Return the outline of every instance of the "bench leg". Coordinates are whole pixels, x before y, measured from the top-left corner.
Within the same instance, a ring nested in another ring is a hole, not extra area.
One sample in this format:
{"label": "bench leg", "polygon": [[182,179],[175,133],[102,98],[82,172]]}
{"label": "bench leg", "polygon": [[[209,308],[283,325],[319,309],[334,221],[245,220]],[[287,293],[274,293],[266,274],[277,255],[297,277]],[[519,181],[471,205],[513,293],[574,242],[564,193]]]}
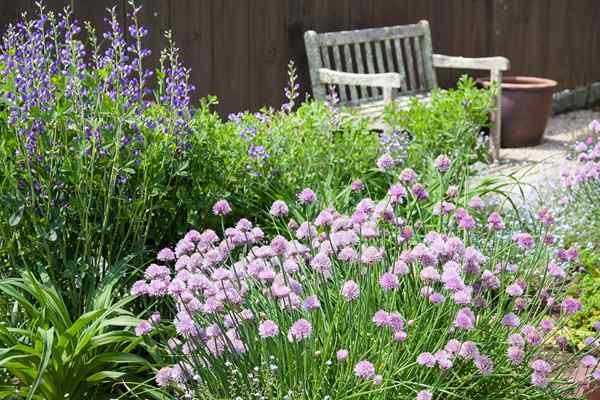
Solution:
{"label": "bench leg", "polygon": [[501,108],[502,107],[501,100],[502,90],[501,86],[502,80],[502,72],[498,70],[491,70],[491,82],[497,82],[497,92],[494,106],[495,109],[492,114],[492,121],[493,125],[490,130],[490,141],[492,157],[492,161],[498,161],[500,157],[501,131],[501,115],[502,117]]}

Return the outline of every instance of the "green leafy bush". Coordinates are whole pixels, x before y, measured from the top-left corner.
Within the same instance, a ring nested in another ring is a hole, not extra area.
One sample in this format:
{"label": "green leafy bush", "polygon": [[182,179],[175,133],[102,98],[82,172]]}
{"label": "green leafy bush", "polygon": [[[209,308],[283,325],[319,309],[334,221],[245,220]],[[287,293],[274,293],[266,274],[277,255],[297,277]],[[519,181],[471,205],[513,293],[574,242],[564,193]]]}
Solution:
{"label": "green leafy bush", "polygon": [[414,99],[407,110],[400,110],[395,102],[386,107],[384,114],[384,120],[396,131],[406,130],[412,137],[408,150],[408,164],[415,167],[424,165],[422,155],[427,154],[434,158],[441,154],[446,154],[456,160],[463,158],[470,163],[477,161],[484,161],[487,157],[487,145],[482,136],[482,130],[489,126],[489,115],[493,105],[493,89],[478,89],[473,79],[463,76],[459,81],[456,89],[445,90],[437,88],[433,90],[430,103],[422,102]]}
{"label": "green leafy bush", "polygon": [[133,352],[142,348],[143,340],[128,329],[137,326],[140,320],[124,309],[132,300],[130,296],[113,303],[112,284],[106,285],[94,299],[93,307],[76,319],[72,318],[62,297],[56,288],[41,283],[31,273],[26,272],[19,278],[6,279],[0,282],[0,293],[15,304],[13,320],[0,323],[0,367],[8,370],[19,382],[16,388],[12,385],[0,388],[0,398],[17,394],[27,399],[56,400],[89,398],[94,399],[110,399],[124,389],[123,382],[139,382],[139,377],[150,369],[149,361]]}

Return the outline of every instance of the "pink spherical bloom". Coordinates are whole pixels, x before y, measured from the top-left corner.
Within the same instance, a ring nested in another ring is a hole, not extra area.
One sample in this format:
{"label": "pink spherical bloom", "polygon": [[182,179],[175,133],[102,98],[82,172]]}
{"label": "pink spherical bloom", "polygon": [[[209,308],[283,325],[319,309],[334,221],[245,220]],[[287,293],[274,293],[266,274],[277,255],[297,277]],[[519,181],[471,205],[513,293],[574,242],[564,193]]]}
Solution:
{"label": "pink spherical bloom", "polygon": [[329,275],[331,271],[331,267],[332,263],[328,255],[319,253],[314,256],[310,263],[310,265],[314,270],[323,273],[321,274]]}
{"label": "pink spherical bloom", "polygon": [[264,339],[276,336],[279,334],[279,328],[276,323],[270,320],[265,320],[260,323],[258,328],[259,332],[259,336],[263,339]]}
{"label": "pink spherical bloom", "polygon": [[548,386],[549,382],[549,381],[546,375],[540,373],[534,372],[531,377],[531,381],[532,385],[533,385],[540,388],[544,388]]}
{"label": "pink spherical bloom", "polygon": [[407,192],[405,188],[400,184],[394,184],[388,189],[389,201],[391,205],[400,204],[402,203],[404,199],[407,195]]}
{"label": "pink spherical bloom", "polygon": [[438,171],[440,172],[444,172],[448,171],[452,163],[450,159],[447,155],[443,154],[441,155],[440,155],[434,160],[434,164]]}
{"label": "pink spherical bloom", "polygon": [[476,343],[475,343],[471,341],[465,341],[464,343],[463,341],[461,348],[459,352],[459,356],[463,358],[468,360],[470,359],[474,359],[479,356],[479,351],[477,347]]}
{"label": "pink spherical bloom", "polygon": [[345,247],[338,253],[337,257],[340,261],[349,262],[356,260],[357,256],[356,250],[354,248],[350,247]]}
{"label": "pink spherical bloom", "polygon": [[460,329],[469,330],[474,329],[475,325],[475,316],[473,312],[469,308],[465,307],[460,310],[457,314],[454,321],[454,326]]}
{"label": "pink spherical bloom", "polygon": [[311,295],[305,299],[302,305],[302,308],[308,311],[311,311],[319,309],[321,305],[316,295]]}
{"label": "pink spherical bloom", "polygon": [[230,213],[232,210],[229,204],[226,200],[223,199],[218,201],[213,205],[212,210],[214,215],[220,216],[224,216]]}
{"label": "pink spherical bloom", "polygon": [[597,331],[600,332],[600,320],[598,321],[597,321],[593,324],[593,328]]}
{"label": "pink spherical bloom", "polygon": [[427,390],[422,390],[417,393],[416,400],[432,400],[433,398],[433,396],[431,392]]}
{"label": "pink spherical bloom", "polygon": [[410,271],[409,267],[408,266],[405,262],[401,260],[397,260],[394,264],[393,273],[400,276],[407,275]]}
{"label": "pink spherical bloom", "polygon": [[374,315],[372,319],[372,321],[375,325],[379,327],[386,326],[389,324],[389,313],[383,310],[378,310]]}
{"label": "pink spherical bloom", "polygon": [[537,373],[544,375],[548,375],[552,372],[552,368],[550,364],[547,362],[541,359],[536,359],[530,363],[530,367]]}
{"label": "pink spherical bloom", "polygon": [[341,362],[346,360],[347,359],[349,354],[348,350],[344,349],[341,349],[336,352],[336,359]]}
{"label": "pink spherical bloom", "polygon": [[580,362],[581,364],[582,365],[587,368],[593,368],[597,366],[598,364],[598,359],[595,357],[591,355],[587,355],[583,357]]}
{"label": "pink spherical bloom", "polygon": [[355,300],[359,297],[360,293],[360,288],[358,284],[354,281],[353,280],[349,280],[344,283],[341,290],[342,294],[347,301],[351,301]]}
{"label": "pink spherical bloom", "polygon": [[308,320],[304,319],[299,319],[291,326],[288,332],[288,340],[291,342],[298,342],[303,340],[307,338],[311,335],[312,331],[312,326]]}
{"label": "pink spherical bloom", "polygon": [[270,214],[275,217],[284,217],[288,215],[289,211],[287,204],[283,201],[281,200],[277,200],[275,201],[274,201],[270,209]]}
{"label": "pink spherical bloom", "polygon": [[387,153],[383,155],[376,161],[376,163],[377,167],[382,171],[386,171],[394,167],[395,163],[395,161],[391,155]]}
{"label": "pink spherical bloom", "polygon": [[471,198],[468,204],[469,207],[478,210],[483,210],[485,207],[485,205],[482,200],[479,196],[473,196],[475,197]]}
{"label": "pink spherical bloom", "polygon": [[519,248],[529,250],[533,248],[535,243],[533,238],[530,234],[526,233],[517,233],[513,234],[512,239],[517,245]]}
{"label": "pink spherical bloom", "polygon": [[175,260],[175,253],[169,248],[164,248],[158,252],[157,256],[157,260],[166,262],[167,261],[171,261]]}
{"label": "pink spherical bloom", "polygon": [[473,291],[471,287],[465,287],[464,289],[456,291],[453,296],[453,299],[456,304],[463,305],[467,305],[471,303],[472,299],[472,293]]}
{"label": "pink spherical bloom", "polygon": [[555,326],[555,324],[553,320],[547,319],[543,319],[545,320],[540,321],[540,326],[541,330],[547,333],[553,330]]}
{"label": "pink spherical bloom", "polygon": [[357,377],[365,379],[373,378],[375,374],[375,370],[374,365],[370,362],[366,360],[362,360],[357,363],[354,368],[354,373]]}
{"label": "pink spherical bloom", "polygon": [[135,329],[135,332],[136,336],[142,336],[148,334],[152,329],[152,328],[151,324],[147,321],[144,320],[139,323]]}
{"label": "pink spherical bloom", "polygon": [[132,286],[130,290],[130,294],[133,296],[137,296],[141,295],[148,294],[149,290],[150,289],[148,284],[143,280],[137,280]]}
{"label": "pink spherical bloom", "polygon": [[506,293],[511,296],[513,297],[517,297],[522,295],[523,293],[523,288],[517,283],[513,283],[506,288]]}
{"label": "pink spherical bloom", "polygon": [[304,188],[302,191],[297,194],[297,197],[299,201],[303,204],[310,204],[314,203],[317,199],[317,197],[313,190],[309,188]]}
{"label": "pink spherical bloom", "polygon": [[525,343],[524,339],[523,338],[520,334],[511,334],[507,339],[508,344],[511,346],[520,347],[524,347]]}
{"label": "pink spherical bloom", "polygon": [[580,302],[572,297],[568,297],[563,300],[563,301],[561,305],[563,311],[567,314],[573,314],[581,310],[582,306]]}
{"label": "pink spherical bloom", "polygon": [[520,323],[520,319],[519,318],[516,314],[513,313],[509,313],[504,316],[502,320],[502,324],[507,327],[518,327]]}
{"label": "pink spherical bloom", "polygon": [[376,375],[373,379],[373,384],[376,385],[380,385],[382,383],[383,379],[382,375]]}
{"label": "pink spherical bloom", "polygon": [[364,183],[359,179],[352,181],[351,186],[351,190],[356,193],[362,191],[364,188]]}
{"label": "pink spherical bloom", "polygon": [[448,197],[455,198],[459,196],[459,190],[458,186],[454,185],[450,185],[447,190],[446,193],[446,194]]}
{"label": "pink spherical bloom", "polygon": [[511,362],[514,366],[520,365],[523,361],[525,353],[522,347],[512,346],[510,346],[507,351],[507,357]]}
{"label": "pink spherical bloom", "polygon": [[155,377],[155,380],[158,386],[162,388],[165,388],[170,385],[173,381],[173,368],[169,367],[162,367],[157,373]]}
{"label": "pink spherical bloom", "polygon": [[160,324],[161,320],[161,315],[159,311],[155,312],[151,315],[150,320],[151,323],[156,326],[156,325]]}
{"label": "pink spherical bloom", "polygon": [[429,352],[424,352],[418,355],[416,360],[417,364],[428,367],[428,368],[432,368],[435,366],[436,362],[434,355]]}
{"label": "pink spherical bloom", "polygon": [[453,363],[450,358],[450,354],[448,352],[444,350],[439,350],[441,351],[436,352],[434,356],[436,360],[437,363],[441,369],[448,369],[452,368],[453,364]]}
{"label": "pink spherical bloom", "polygon": [[388,272],[385,272],[387,273],[382,274],[379,279],[379,284],[385,292],[386,291],[387,291],[395,289],[399,287],[399,280],[397,276],[392,273]]}
{"label": "pink spherical bloom", "polygon": [[417,175],[414,170],[410,169],[411,168],[407,168],[403,170],[402,170],[399,176],[399,179],[403,182],[409,184],[416,182],[417,176]]}
{"label": "pink spherical bloom", "polygon": [[489,215],[488,219],[488,223],[489,227],[496,230],[500,230],[504,229],[505,225],[504,224],[501,216],[497,212],[493,212]]}
{"label": "pink spherical bloom", "polygon": [[361,262],[368,265],[372,265],[382,260],[384,255],[384,250],[380,248],[373,246],[367,246],[362,249],[361,256]]}
{"label": "pink spherical bloom", "polygon": [[461,342],[455,339],[450,339],[446,345],[445,348],[446,351],[451,354],[456,354],[460,351],[462,344]]}
{"label": "pink spherical bloom", "polygon": [[429,198],[429,194],[423,185],[416,183],[418,184],[414,184],[411,188],[411,192],[416,199],[421,200],[425,200]]}
{"label": "pink spherical bloom", "polygon": [[399,330],[394,332],[394,340],[401,342],[405,340],[408,336],[408,335],[405,331],[401,330]]}
{"label": "pink spherical bloom", "polygon": [[445,300],[445,296],[440,293],[436,292],[432,293],[428,296],[429,301],[430,301],[435,304],[440,304],[444,302]]}
{"label": "pink spherical bloom", "polygon": [[551,212],[546,208],[542,208],[537,214],[537,218],[545,225],[552,225],[555,223],[555,219]]}
{"label": "pink spherical bloom", "polygon": [[494,368],[494,364],[491,358],[487,356],[483,355],[479,355],[474,358],[474,363],[475,365],[479,370],[482,375],[488,375],[492,373]]}
{"label": "pink spherical bloom", "polygon": [[440,281],[441,277],[438,271],[433,267],[427,267],[423,269],[422,269],[420,273],[421,280],[435,282]]}

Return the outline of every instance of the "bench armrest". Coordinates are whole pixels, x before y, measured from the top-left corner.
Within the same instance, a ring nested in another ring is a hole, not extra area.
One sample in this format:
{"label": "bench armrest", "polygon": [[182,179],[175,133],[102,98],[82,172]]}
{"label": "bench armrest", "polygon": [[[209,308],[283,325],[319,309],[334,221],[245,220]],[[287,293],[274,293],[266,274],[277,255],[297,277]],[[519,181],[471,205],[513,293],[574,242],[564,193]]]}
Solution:
{"label": "bench armrest", "polygon": [[482,70],[492,70],[505,71],[509,69],[510,63],[508,59],[500,56],[494,57],[470,58],[433,54],[433,66],[440,68],[458,68]]}
{"label": "bench armrest", "polygon": [[351,85],[358,86],[379,87],[383,88],[383,97],[385,102],[391,102],[393,99],[397,90],[402,87],[403,82],[403,78],[401,74],[392,72],[388,73],[360,74],[337,71],[325,68],[319,68],[319,79],[322,84]]}
{"label": "bench armrest", "polygon": [[320,68],[319,73],[320,83],[327,84],[352,85],[357,86],[382,87],[401,88],[402,82],[402,76],[398,73],[386,73],[364,74],[342,72],[324,68]]}

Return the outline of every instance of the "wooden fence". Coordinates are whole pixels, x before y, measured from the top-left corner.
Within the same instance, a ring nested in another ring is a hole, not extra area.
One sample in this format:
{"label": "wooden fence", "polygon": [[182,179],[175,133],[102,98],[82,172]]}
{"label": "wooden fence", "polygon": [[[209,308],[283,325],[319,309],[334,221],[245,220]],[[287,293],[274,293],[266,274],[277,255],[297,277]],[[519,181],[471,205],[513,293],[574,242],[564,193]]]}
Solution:
{"label": "wooden fence", "polygon": [[[429,20],[432,28],[434,52],[451,55],[476,56],[504,55],[512,61],[511,74],[544,76],[558,80],[562,88],[571,88],[600,79],[600,0],[137,0],[143,7],[142,22],[151,32],[147,39],[147,46],[152,50],[154,62],[162,45],[161,31],[171,29],[186,62],[193,70],[192,78],[199,95],[213,94],[219,97],[218,111],[223,114],[246,109],[255,110],[264,105],[279,106],[282,102],[288,60],[294,60],[298,68],[302,90],[310,90],[302,33],[309,29],[328,31],[412,23],[422,19]],[[125,22],[127,0],[46,0],[47,8],[58,9],[71,4],[79,20],[90,20],[98,27],[104,28],[105,7],[115,5]],[[0,6],[0,32],[8,22],[16,21],[22,11],[34,9],[32,0],[2,0]],[[460,72],[439,71],[439,81],[444,86],[452,85]]]}

